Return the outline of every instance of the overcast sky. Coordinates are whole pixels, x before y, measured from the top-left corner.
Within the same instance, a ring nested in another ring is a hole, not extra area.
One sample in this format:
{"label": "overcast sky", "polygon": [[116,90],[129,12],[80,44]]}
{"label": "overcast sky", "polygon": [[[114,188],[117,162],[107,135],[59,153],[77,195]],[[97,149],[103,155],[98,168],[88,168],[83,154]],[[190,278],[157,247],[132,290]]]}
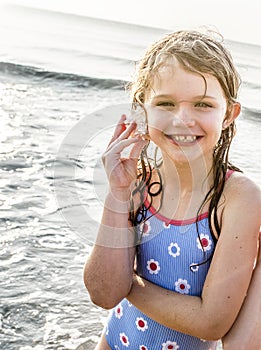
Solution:
{"label": "overcast sky", "polygon": [[193,28],[203,25],[210,25],[216,28],[228,39],[253,43],[261,45],[261,24],[259,6],[258,0],[197,0],[127,0],[0,0],[0,1],[41,7],[102,18],[117,20],[128,22],[160,27],[168,29]]}

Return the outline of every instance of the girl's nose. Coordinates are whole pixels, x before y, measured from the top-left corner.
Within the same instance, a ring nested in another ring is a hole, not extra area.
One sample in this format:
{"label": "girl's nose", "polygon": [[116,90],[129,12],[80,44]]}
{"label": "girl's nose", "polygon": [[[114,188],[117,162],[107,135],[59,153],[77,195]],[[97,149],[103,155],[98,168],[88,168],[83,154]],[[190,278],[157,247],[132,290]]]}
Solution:
{"label": "girl's nose", "polygon": [[174,127],[180,126],[193,127],[195,124],[195,120],[192,114],[191,115],[191,111],[189,111],[185,108],[179,108],[179,110],[173,113],[172,123]]}

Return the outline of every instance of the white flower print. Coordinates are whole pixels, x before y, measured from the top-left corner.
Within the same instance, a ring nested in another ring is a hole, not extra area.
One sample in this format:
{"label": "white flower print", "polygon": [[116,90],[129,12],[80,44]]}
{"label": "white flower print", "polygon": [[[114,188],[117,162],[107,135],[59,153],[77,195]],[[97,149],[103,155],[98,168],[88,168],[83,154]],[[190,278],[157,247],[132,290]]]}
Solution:
{"label": "white flower print", "polygon": [[162,350],[175,350],[179,349],[179,345],[176,342],[168,341],[167,342],[162,344]]}
{"label": "white flower print", "polygon": [[188,294],[189,292],[190,287],[191,287],[188,282],[187,280],[179,278],[178,281],[175,282],[175,290],[180,293],[183,294]]}
{"label": "white flower print", "polygon": [[[209,236],[210,235],[204,234],[200,234],[200,238],[201,239],[197,238],[197,245],[198,249],[202,250],[207,251],[211,249],[212,241]],[[203,250],[202,248],[203,246]]]}
{"label": "white flower print", "polygon": [[199,266],[195,263],[192,263],[190,266],[191,271],[196,272],[199,270]]}
{"label": "white flower print", "polygon": [[137,329],[144,332],[147,328],[148,330],[148,325],[146,320],[144,318],[140,317],[137,318],[135,324],[136,322]]}
{"label": "white flower print", "polygon": [[139,350],[148,350],[148,348],[144,345],[140,345],[139,348]]}
{"label": "white flower print", "polygon": [[158,274],[159,270],[160,272],[160,267],[159,262],[154,260],[155,259],[149,259],[151,260],[147,261],[147,268],[150,274]]}
{"label": "white flower print", "polygon": [[123,345],[127,347],[130,345],[128,338],[125,333],[120,333],[120,340]]}
{"label": "white flower print", "polygon": [[168,246],[168,250],[169,254],[175,258],[180,255],[180,248],[177,243],[173,243],[173,242]]}
{"label": "white flower print", "polygon": [[119,319],[123,316],[123,308],[120,302],[119,306],[118,304],[114,311],[115,313],[115,317]]}

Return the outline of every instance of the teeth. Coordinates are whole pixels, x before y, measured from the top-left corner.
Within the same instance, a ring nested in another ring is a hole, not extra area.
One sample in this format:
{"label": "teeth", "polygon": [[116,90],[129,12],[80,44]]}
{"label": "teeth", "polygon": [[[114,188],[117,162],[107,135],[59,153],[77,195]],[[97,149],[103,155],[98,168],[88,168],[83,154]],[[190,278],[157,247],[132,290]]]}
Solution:
{"label": "teeth", "polygon": [[180,142],[192,142],[196,140],[196,136],[189,135],[185,136],[181,135],[176,135],[172,137],[175,141]]}

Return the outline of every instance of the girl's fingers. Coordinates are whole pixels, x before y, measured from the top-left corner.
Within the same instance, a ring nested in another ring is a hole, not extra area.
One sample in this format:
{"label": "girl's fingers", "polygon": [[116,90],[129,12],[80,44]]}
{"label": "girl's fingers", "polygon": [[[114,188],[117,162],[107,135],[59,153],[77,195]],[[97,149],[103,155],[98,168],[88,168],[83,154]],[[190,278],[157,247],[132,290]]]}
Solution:
{"label": "girl's fingers", "polygon": [[141,153],[143,148],[148,144],[148,141],[147,140],[139,139],[139,142],[135,143],[133,147],[130,152],[130,158],[137,159],[137,161]]}
{"label": "girl's fingers", "polygon": [[114,134],[108,145],[108,149],[116,142],[117,142],[121,141],[130,137],[133,132],[136,128],[136,123],[130,123],[127,127],[126,124],[124,122],[122,123],[119,122],[116,127],[115,130]]}
{"label": "girl's fingers", "polygon": [[115,155],[120,158],[120,155],[123,150],[129,146],[138,142],[140,140],[136,137],[134,138],[130,138],[122,140],[118,142],[115,141],[106,151],[102,157],[103,161],[110,155],[116,156]]}
{"label": "girl's fingers", "polygon": [[137,143],[140,140],[136,137],[132,138],[129,138],[121,140],[118,141],[120,142],[115,143],[115,145],[113,147],[113,153],[121,153],[124,149],[133,144]]}
{"label": "girl's fingers", "polygon": [[126,115],[122,115],[119,121],[116,126],[115,131],[114,129],[114,133],[109,143],[110,146],[112,142],[113,143],[126,129],[125,119],[126,121]]}

